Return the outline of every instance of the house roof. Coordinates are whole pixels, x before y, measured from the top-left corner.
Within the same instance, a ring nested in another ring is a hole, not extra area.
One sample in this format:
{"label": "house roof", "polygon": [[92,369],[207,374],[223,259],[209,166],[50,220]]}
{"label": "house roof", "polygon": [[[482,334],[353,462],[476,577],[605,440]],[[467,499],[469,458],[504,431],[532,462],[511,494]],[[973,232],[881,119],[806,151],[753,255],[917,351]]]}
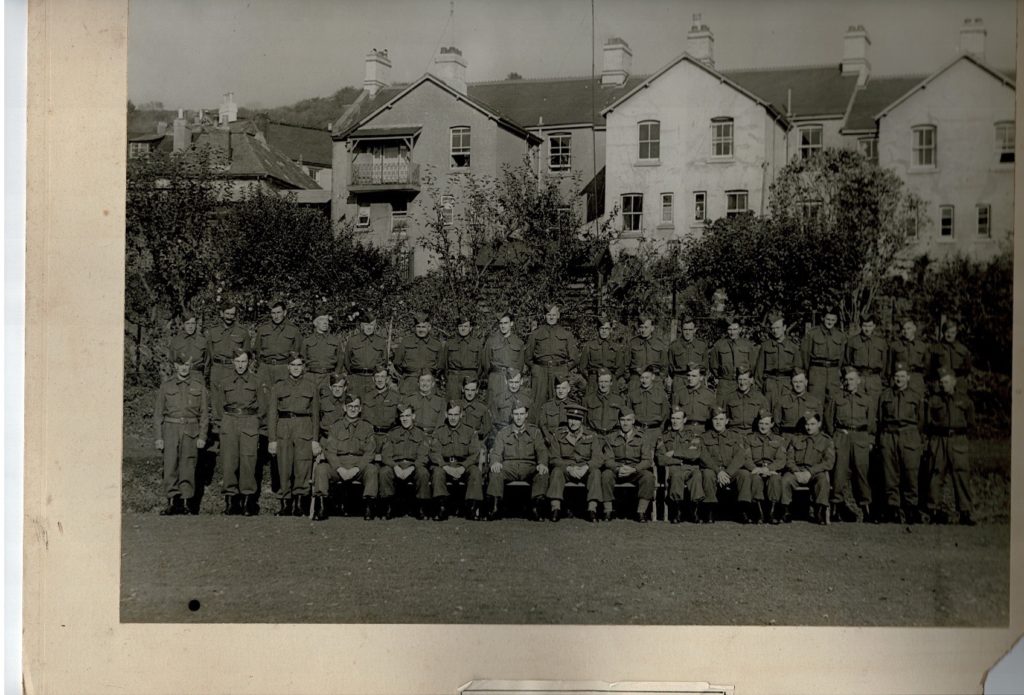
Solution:
{"label": "house roof", "polygon": [[467,86],[469,95],[487,104],[510,119],[530,128],[536,128],[542,118],[544,127],[584,123],[604,126],[602,109],[614,102],[646,79],[644,75],[628,76],[624,86],[602,86],[600,78],[581,77],[554,79],[524,79],[474,83]]}
{"label": "house roof", "polygon": [[157,142],[168,136],[168,133],[160,134],[152,132],[146,132],[148,133],[134,134],[135,135],[129,134],[128,142]]}
{"label": "house roof", "polygon": [[271,145],[293,161],[319,166],[328,167],[332,166],[333,147],[330,132],[324,129],[305,127],[273,122],[269,122],[266,126],[265,139]]}
{"label": "house roof", "polygon": [[371,98],[366,90],[359,94],[354,102],[348,106],[332,127],[332,139],[344,139],[352,128],[360,122],[367,116],[386,104],[405,90],[408,85],[393,85],[384,88]]}
{"label": "house roof", "polygon": [[795,118],[835,115],[842,116],[846,111],[857,85],[857,75],[842,75],[839,64],[827,66],[791,67],[722,71],[723,75],[752,93],[771,103],[777,111]]}
{"label": "house roof", "polygon": [[876,130],[875,115],[880,111],[921,82],[924,76],[909,76],[873,77],[868,80],[866,85],[856,91],[852,105],[844,127],[844,131],[871,131]]}
{"label": "house roof", "polygon": [[288,188],[303,189],[316,189],[320,186],[294,162],[274,146],[270,145],[257,135],[258,131],[252,122],[236,121],[229,128],[205,127],[193,134],[192,142],[194,146],[208,145],[231,153],[231,163],[224,175],[231,178],[274,178]]}
{"label": "house roof", "polygon": [[1013,80],[969,54],[964,54],[951,61],[913,87],[874,116],[876,120],[884,117],[893,109],[908,99],[919,90],[923,89],[942,74],[961,61],[968,61],[1015,91],[1015,84]]}
{"label": "house roof", "polygon": [[372,127],[361,127],[351,132],[349,137],[354,139],[363,138],[384,138],[391,137],[398,138],[414,136],[422,130],[422,125],[414,124],[416,125],[403,125]]}

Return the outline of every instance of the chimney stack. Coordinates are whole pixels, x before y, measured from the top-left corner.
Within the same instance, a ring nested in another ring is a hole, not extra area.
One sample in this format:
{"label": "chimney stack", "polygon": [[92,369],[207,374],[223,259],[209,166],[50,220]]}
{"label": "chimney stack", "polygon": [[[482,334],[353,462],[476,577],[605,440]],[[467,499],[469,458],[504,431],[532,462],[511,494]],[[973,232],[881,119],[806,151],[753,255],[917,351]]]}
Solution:
{"label": "chimney stack", "polygon": [[692,15],[693,21],[687,36],[687,53],[696,60],[710,67],[714,67],[713,51],[714,39],[713,35],[707,24],[703,24],[701,20],[701,14],[697,13]]}
{"label": "chimney stack", "polygon": [[603,67],[601,77],[601,86],[621,86],[628,78],[631,70],[632,52],[626,41],[618,37],[612,37],[607,40],[603,48]]}
{"label": "chimney stack", "polygon": [[857,74],[858,78],[857,85],[862,87],[869,77],[870,69],[870,64],[867,58],[868,47],[871,43],[867,32],[863,25],[851,25],[844,35],[844,44],[843,57],[841,65],[842,75]]}
{"label": "chimney stack", "polygon": [[224,95],[224,101],[219,108],[218,124],[225,125],[236,121],[238,108],[233,99],[233,92],[229,92]]}
{"label": "chimney stack", "polygon": [[164,121],[158,121],[156,125],[156,133],[161,136],[165,135],[167,130],[167,123]]}
{"label": "chimney stack", "polygon": [[466,75],[467,62],[463,56],[461,50],[454,46],[441,47],[439,54],[435,59],[433,73],[440,78],[452,88],[464,96],[467,92]]}
{"label": "chimney stack", "polygon": [[374,97],[383,88],[389,85],[392,64],[389,58],[387,48],[379,51],[373,47],[366,56],[365,65],[365,72],[363,88],[367,91],[370,97]]}
{"label": "chimney stack", "polygon": [[985,48],[987,31],[985,29],[981,18],[966,18],[960,30],[960,39],[959,50],[961,54],[969,55],[985,63]]}
{"label": "chimney stack", "polygon": [[180,151],[186,149],[190,146],[191,142],[190,134],[184,114],[184,110],[179,109],[177,117],[173,122],[173,151]]}

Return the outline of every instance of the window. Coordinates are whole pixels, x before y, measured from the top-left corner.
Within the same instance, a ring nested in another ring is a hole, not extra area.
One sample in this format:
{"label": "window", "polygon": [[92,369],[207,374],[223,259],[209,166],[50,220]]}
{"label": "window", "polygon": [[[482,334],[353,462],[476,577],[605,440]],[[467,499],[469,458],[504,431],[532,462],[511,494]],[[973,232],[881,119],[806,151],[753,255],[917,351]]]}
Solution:
{"label": "window", "polygon": [[660,122],[656,121],[644,121],[639,123],[639,152],[638,156],[640,160],[658,160],[660,157]]}
{"label": "window", "polygon": [[442,195],[440,200],[441,206],[441,221],[446,225],[452,225],[454,222],[454,196],[450,195]]}
{"label": "window", "polygon": [[407,201],[403,200],[395,200],[391,206],[391,232],[394,234],[405,234],[407,231]]}
{"label": "window", "polygon": [[1000,122],[995,124],[996,130],[996,137],[998,160],[999,163],[1013,163],[1015,160],[1014,149],[1015,151],[1015,124],[1012,122]]}
{"label": "window", "polygon": [[470,127],[451,127],[451,169],[457,169],[466,168],[470,167]]}
{"label": "window", "polygon": [[712,156],[718,158],[728,158],[733,156],[733,118],[720,117],[712,119]]}
{"label": "window", "polygon": [[641,231],[642,227],[643,194],[624,194],[621,199],[622,205],[623,231]]}
{"label": "window", "polygon": [[748,210],[748,192],[744,190],[726,191],[727,203],[727,209],[726,218],[734,217]]}
{"label": "window", "polygon": [[661,193],[661,224],[672,224],[674,220],[673,209],[673,193]]}
{"label": "window", "polygon": [[909,207],[908,211],[907,228],[906,236],[911,239],[915,239],[918,237],[920,221],[920,211],[916,202],[912,202]]}
{"label": "window", "polygon": [[707,218],[706,211],[706,191],[696,191],[694,194],[694,221],[700,223],[704,223]]}
{"label": "window", "polygon": [[129,157],[136,157],[148,154],[149,150],[149,144],[142,142],[131,142],[129,145]]}
{"label": "window", "polygon": [[359,206],[356,224],[356,228],[365,228],[370,226],[370,206]]}
{"label": "window", "polygon": [[954,206],[950,205],[940,206],[940,237],[950,239],[954,237]]}
{"label": "window", "polygon": [[819,200],[805,200],[800,203],[801,218],[806,222],[813,222],[817,221],[821,214],[822,210],[822,202]]}
{"label": "window", "polygon": [[800,155],[802,159],[806,159],[822,150],[822,126],[818,125],[802,127],[799,129],[800,145]]}
{"label": "window", "polygon": [[858,147],[860,152],[870,161],[877,164],[878,162],[878,151],[877,149],[878,141],[877,137],[872,137],[868,138],[863,138],[858,141]]}
{"label": "window", "polygon": [[913,152],[912,165],[916,167],[929,168],[933,168],[937,165],[936,148],[936,127],[930,126],[918,126],[913,128]]}
{"label": "window", "polygon": [[976,206],[977,212],[977,233],[979,237],[991,238],[991,207],[987,204],[979,204]]}
{"label": "window", "polygon": [[549,136],[549,170],[554,172],[559,171],[568,171],[571,167],[571,144],[572,138],[570,133],[557,133]]}

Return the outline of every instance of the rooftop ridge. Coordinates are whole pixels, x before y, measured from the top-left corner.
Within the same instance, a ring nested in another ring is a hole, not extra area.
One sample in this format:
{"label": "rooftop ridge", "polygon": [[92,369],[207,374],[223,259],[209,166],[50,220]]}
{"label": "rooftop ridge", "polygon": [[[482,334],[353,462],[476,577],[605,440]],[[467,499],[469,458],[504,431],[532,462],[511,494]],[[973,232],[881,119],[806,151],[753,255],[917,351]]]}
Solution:
{"label": "rooftop ridge", "polygon": [[[587,81],[592,80],[596,82],[602,78],[598,74],[592,77],[590,75],[574,76],[548,77],[540,77],[509,79],[487,80],[467,83],[468,86],[487,86],[499,84],[508,84],[546,82],[552,82]],[[632,79],[645,79],[651,75],[647,74],[632,74],[628,77]]]}
{"label": "rooftop ridge", "polygon": [[763,66],[753,67],[724,68],[714,67],[719,73],[726,74],[740,72],[763,72],[785,70],[829,69],[834,69],[839,72],[840,62],[820,63],[813,64],[791,65]]}

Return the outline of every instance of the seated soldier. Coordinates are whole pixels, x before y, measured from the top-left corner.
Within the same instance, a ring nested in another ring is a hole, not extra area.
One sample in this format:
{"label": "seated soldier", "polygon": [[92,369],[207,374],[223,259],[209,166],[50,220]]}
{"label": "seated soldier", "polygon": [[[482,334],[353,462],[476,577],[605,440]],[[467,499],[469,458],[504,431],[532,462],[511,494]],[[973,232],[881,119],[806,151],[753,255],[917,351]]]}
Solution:
{"label": "seated soldier", "polygon": [[395,514],[393,503],[396,481],[413,483],[415,492],[416,502],[414,512],[415,519],[423,519],[426,515],[426,505],[430,498],[430,474],[427,466],[429,450],[429,435],[416,425],[416,410],[411,403],[400,403],[397,408],[400,426],[395,428],[385,436],[381,452],[381,465],[379,477],[379,487],[380,501],[387,519],[393,518]]}
{"label": "seated soldier", "polygon": [[582,426],[587,410],[574,402],[566,407],[566,424],[561,426],[548,437],[548,444],[551,468],[549,485],[547,493],[551,507],[551,521],[559,522],[566,481],[583,483],[587,485],[588,521],[597,521],[598,503],[602,500],[601,475],[600,471],[603,452],[602,443]]}
{"label": "seated soldier", "polygon": [[666,482],[668,489],[668,518],[671,523],[678,523],[681,519],[687,491],[689,495],[689,519],[698,523],[698,505],[704,497],[700,464],[702,450],[701,435],[686,427],[687,419],[683,409],[678,405],[673,408],[670,418],[670,429],[659,438],[657,446],[657,463],[666,470]]}
{"label": "seated soldier", "polygon": [[515,401],[511,405],[512,423],[499,431],[490,454],[490,474],[486,491],[491,500],[490,521],[500,518],[500,504],[506,482],[522,480],[532,482],[532,501],[530,519],[538,521],[542,518],[540,507],[549,484],[548,453],[540,428],[528,422],[528,406],[526,402]]}
{"label": "seated soldier", "polygon": [[448,502],[448,482],[465,481],[465,515],[468,520],[480,520],[479,506],[483,499],[482,470],[485,459],[485,451],[477,431],[463,420],[462,407],[458,401],[452,401],[447,404],[445,424],[435,430],[430,441],[429,457],[434,500],[437,504],[436,520],[447,520],[450,509]]}
{"label": "seated soldier", "polygon": [[378,491],[378,466],[374,463],[375,443],[372,425],[361,418],[361,400],[357,394],[349,393],[345,405],[345,416],[333,424],[325,440],[321,442],[326,461],[320,458],[315,466],[313,479],[314,511],[314,520],[327,519],[326,504],[330,483],[363,482],[364,518],[368,520],[374,519],[374,506]]}
{"label": "seated soldier", "polygon": [[816,410],[809,410],[803,415],[805,434],[796,436],[790,441],[787,451],[787,468],[782,479],[782,495],[781,499],[782,521],[789,523],[791,518],[788,510],[795,488],[802,485],[811,485],[813,510],[812,518],[821,525],[826,525],[830,491],[829,474],[835,464],[835,449],[831,438],[821,432],[822,414]]}
{"label": "seated soldier", "polygon": [[619,429],[608,436],[606,445],[607,449],[602,476],[602,497],[604,501],[605,520],[613,519],[614,509],[614,492],[616,483],[635,483],[637,487],[637,507],[634,520],[644,523],[648,521],[648,509],[654,497],[655,487],[653,447],[649,446],[642,435],[635,427],[635,414],[629,406],[623,406],[619,415]]}
{"label": "seated soldier", "polygon": [[[714,523],[714,511],[718,501],[718,489],[729,486],[733,482],[733,478],[745,465],[749,460],[749,452],[740,434],[727,428],[729,420],[725,406],[717,406],[712,410],[711,429],[702,435],[702,450],[701,461],[704,498],[702,506],[704,523]],[[750,476],[744,476],[748,483]]]}
{"label": "seated soldier", "polygon": [[[744,436],[751,455],[752,466],[751,473],[752,496],[754,517],[759,524],[763,518],[774,524],[780,523],[774,509],[780,501],[782,490],[782,472],[786,465],[786,440],[773,432],[774,422],[771,412],[763,408],[758,414],[757,431]],[[768,510],[762,510],[759,505],[767,496]]]}

